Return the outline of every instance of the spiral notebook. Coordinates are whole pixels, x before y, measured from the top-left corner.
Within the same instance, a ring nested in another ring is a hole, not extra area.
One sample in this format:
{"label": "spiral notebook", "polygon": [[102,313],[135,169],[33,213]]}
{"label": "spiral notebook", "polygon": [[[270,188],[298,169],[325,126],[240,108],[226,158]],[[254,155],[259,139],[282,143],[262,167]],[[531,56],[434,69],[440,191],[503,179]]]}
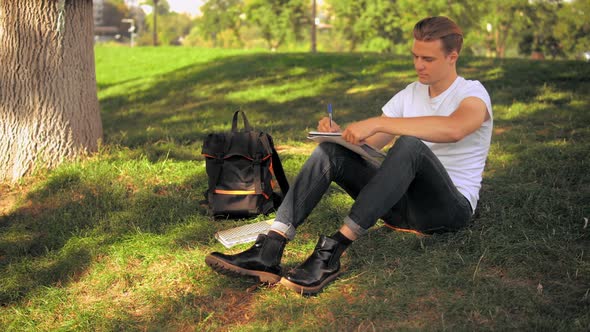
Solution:
{"label": "spiral notebook", "polygon": [[357,153],[367,160],[377,165],[380,165],[385,157],[385,153],[367,144],[362,144],[356,145],[348,142],[343,139],[340,133],[326,132],[322,132],[310,131],[308,134],[308,138],[319,143],[326,142],[330,142],[338,144],[343,146],[352,151]]}

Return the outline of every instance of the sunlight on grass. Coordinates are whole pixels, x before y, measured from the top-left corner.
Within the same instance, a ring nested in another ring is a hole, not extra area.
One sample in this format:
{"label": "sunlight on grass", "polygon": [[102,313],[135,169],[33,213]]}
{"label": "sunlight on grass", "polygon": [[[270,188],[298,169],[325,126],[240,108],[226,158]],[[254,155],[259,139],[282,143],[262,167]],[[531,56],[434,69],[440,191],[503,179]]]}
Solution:
{"label": "sunlight on grass", "polygon": [[556,89],[552,86],[545,84],[539,92],[540,92],[536,99],[537,101],[546,103],[559,104],[565,104],[572,100],[573,98],[572,92],[568,91],[560,91]]}
{"label": "sunlight on grass", "polygon": [[[188,66],[208,63],[218,58],[229,57],[235,55],[248,53],[248,51],[195,48],[185,47],[180,48],[174,47],[154,47],[129,48],[123,47],[115,49],[100,46],[95,48],[96,67],[101,69],[97,71],[97,83],[109,85],[118,82],[125,82],[134,79],[155,76],[169,72]],[[175,54],[174,60],[170,56],[171,52]]]}
{"label": "sunlight on grass", "polygon": [[299,76],[308,73],[308,69],[307,69],[303,67],[295,67],[291,69],[287,72],[288,77],[289,76]]}
{"label": "sunlight on grass", "polygon": [[531,103],[515,102],[504,112],[499,112],[494,116],[500,120],[510,120],[522,117],[528,115],[534,114],[539,111],[543,110],[547,108],[547,104],[543,103]]}
{"label": "sunlight on grass", "polygon": [[492,168],[500,167],[505,168],[512,164],[513,162],[517,160],[517,156],[515,154],[509,153],[504,152],[500,146],[496,145],[492,145],[489,154],[487,163],[493,166]]}
{"label": "sunlight on grass", "polygon": [[317,96],[322,93],[322,87],[330,84],[336,76],[334,75],[324,75],[316,80],[302,80],[287,82],[277,85],[256,85],[243,91],[238,91],[227,94],[225,98],[231,101],[242,103],[249,102],[253,102],[263,100],[267,102],[278,103],[283,103],[301,98]]}
{"label": "sunlight on grass", "polygon": [[483,80],[491,80],[501,78],[504,76],[505,76],[505,69],[501,67],[496,67],[496,68],[489,70],[485,73],[484,77],[481,77],[478,79]]}
{"label": "sunlight on grass", "polygon": [[370,85],[354,87],[347,90],[346,93],[349,94],[353,94],[369,92],[375,90],[379,90],[384,89],[388,87],[387,84],[382,84],[376,85],[370,84]]}
{"label": "sunlight on grass", "polygon": [[[416,72],[413,70],[394,70],[396,71],[391,70],[393,71],[388,71],[381,74],[380,77],[385,78],[383,79],[388,79],[387,81],[391,83],[391,79],[401,80],[406,85],[410,84],[411,83],[415,80],[416,76]],[[411,66],[411,63],[407,65]]]}
{"label": "sunlight on grass", "polygon": [[571,143],[564,139],[561,139],[557,140],[553,140],[545,143],[546,146],[551,147],[559,148],[563,148],[567,147]]}

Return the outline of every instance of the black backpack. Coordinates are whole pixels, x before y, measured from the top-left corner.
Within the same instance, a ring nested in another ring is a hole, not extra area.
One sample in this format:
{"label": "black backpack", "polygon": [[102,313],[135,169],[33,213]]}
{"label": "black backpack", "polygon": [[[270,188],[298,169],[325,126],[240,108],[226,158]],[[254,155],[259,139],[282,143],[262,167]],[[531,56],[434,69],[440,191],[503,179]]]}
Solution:
{"label": "black backpack", "polygon": [[[233,116],[231,131],[226,133],[213,133],[208,135],[204,141],[202,154],[206,159],[206,170],[208,177],[208,188],[206,196],[210,212],[216,217],[248,217],[263,214],[267,214],[279,206],[288,189],[288,183],[280,160],[269,134],[252,129],[243,111],[236,111]],[[276,179],[282,192],[282,196],[274,191],[273,174]],[[238,131],[238,113],[242,116],[244,127],[243,131]]]}

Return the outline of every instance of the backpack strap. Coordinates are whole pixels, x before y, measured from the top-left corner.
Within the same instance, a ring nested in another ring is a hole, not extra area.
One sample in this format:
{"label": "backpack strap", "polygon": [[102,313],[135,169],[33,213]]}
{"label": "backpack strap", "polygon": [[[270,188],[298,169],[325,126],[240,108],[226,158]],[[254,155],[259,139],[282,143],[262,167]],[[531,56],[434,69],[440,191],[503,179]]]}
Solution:
{"label": "backpack strap", "polygon": [[206,167],[208,178],[208,188],[206,192],[212,192],[214,189],[219,179],[225,160],[225,156],[231,143],[232,133],[227,133],[225,134],[209,134],[203,144],[203,149],[202,154],[206,156]]}
{"label": "backpack strap", "polygon": [[224,162],[224,153],[218,153],[215,157],[212,162],[214,166],[209,168],[211,170],[211,174],[209,174],[208,179],[208,190],[210,191],[214,190],[215,187],[219,179]]}
{"label": "backpack strap", "polygon": [[266,135],[261,135],[261,140],[265,147],[270,151],[272,151],[272,160],[273,172],[276,179],[279,184],[283,197],[284,197],[289,189],[289,184],[283,169],[281,161],[272,141],[272,138],[265,134]]}
{"label": "backpack strap", "polygon": [[257,153],[254,157],[254,160],[252,161],[254,165],[253,170],[254,168],[254,185],[256,194],[262,194],[263,192],[261,185],[262,182],[261,169],[260,165],[262,161],[262,154]]}
{"label": "backpack strap", "polygon": [[231,132],[224,135],[224,146],[223,151],[219,151],[215,153],[215,166],[213,169],[213,173],[209,178],[209,187],[212,191],[217,184],[219,180],[225,159],[225,155],[228,151],[230,147],[232,141],[233,133]]}
{"label": "backpack strap", "polygon": [[273,146],[272,148],[272,158],[273,168],[274,174],[281,189],[283,196],[284,197],[289,189],[289,186],[288,181],[284,172],[281,161],[277,152]]}

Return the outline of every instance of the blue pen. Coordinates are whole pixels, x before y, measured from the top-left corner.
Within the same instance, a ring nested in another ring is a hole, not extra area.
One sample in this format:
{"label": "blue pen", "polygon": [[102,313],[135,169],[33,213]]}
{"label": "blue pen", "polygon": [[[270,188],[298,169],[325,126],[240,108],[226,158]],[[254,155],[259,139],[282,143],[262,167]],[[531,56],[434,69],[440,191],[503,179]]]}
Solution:
{"label": "blue pen", "polygon": [[332,126],[332,105],[330,102],[328,105],[328,112],[330,123],[330,129]]}

